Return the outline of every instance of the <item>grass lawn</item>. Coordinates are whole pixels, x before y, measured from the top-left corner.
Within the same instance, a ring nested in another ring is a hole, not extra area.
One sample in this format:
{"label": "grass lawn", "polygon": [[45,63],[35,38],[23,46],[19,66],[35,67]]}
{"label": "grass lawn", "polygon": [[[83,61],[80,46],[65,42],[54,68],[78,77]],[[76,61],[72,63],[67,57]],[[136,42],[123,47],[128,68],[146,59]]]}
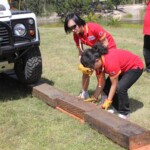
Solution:
{"label": "grass lawn", "polygon": [[[111,150],[122,150],[124,149],[106,138],[105,136],[90,128],[87,124],[83,124],[76,120],[48,106],[44,103],[31,95],[31,91],[24,86],[15,81],[4,76],[0,76],[0,144],[0,150]],[[67,92],[73,95],[78,95],[81,87],[81,73],[77,70],[78,62],[77,51],[71,33],[70,35],[66,35],[62,27],[52,28],[44,27],[40,27],[41,41],[41,50],[43,61],[43,72],[42,77],[45,82],[57,88]],[[131,104],[131,109],[132,111],[130,120],[150,130],[150,107],[149,92],[150,74],[144,72],[140,79],[130,88],[129,93]],[[105,27],[114,37],[117,43],[118,47],[132,51],[143,58],[142,51],[143,41],[142,28],[115,28]],[[94,74],[91,79],[89,90],[92,95],[96,85],[96,80]]]}

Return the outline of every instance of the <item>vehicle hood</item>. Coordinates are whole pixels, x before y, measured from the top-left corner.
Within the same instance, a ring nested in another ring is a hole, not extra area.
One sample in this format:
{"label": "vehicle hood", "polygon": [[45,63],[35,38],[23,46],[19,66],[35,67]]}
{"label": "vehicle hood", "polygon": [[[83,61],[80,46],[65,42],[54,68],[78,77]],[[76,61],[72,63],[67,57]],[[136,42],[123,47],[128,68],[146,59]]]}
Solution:
{"label": "vehicle hood", "polygon": [[9,5],[7,1],[8,0],[0,0],[0,18],[9,17],[11,16],[10,6]]}

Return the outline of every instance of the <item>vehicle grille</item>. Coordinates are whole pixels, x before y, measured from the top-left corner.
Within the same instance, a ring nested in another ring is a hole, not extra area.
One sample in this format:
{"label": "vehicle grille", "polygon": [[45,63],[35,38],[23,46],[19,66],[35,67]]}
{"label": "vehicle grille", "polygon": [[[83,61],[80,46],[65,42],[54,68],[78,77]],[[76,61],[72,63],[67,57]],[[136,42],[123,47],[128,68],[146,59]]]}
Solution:
{"label": "vehicle grille", "polygon": [[5,25],[0,23],[0,47],[5,46],[6,46],[10,45],[10,41],[9,32]]}

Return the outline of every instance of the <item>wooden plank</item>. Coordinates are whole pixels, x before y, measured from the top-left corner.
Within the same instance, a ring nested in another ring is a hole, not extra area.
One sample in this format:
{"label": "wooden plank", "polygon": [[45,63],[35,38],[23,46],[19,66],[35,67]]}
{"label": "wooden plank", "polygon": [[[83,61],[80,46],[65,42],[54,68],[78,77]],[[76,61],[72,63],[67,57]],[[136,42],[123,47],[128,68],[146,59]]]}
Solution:
{"label": "wooden plank", "polygon": [[122,119],[113,114],[111,114],[106,111],[99,108],[94,104],[85,102],[82,100],[78,98],[68,94],[65,92],[57,89],[47,84],[42,84],[34,87],[33,88],[33,95],[41,99],[51,106],[69,114],[69,115],[75,117],[73,118],[79,117],[77,118],[81,119],[86,122],[101,133],[102,133],[113,141],[122,146],[129,149],[133,150],[138,148],[142,148],[142,147],[150,144],[150,131],[143,128],[131,122]]}
{"label": "wooden plank", "polygon": [[143,146],[148,145],[150,144],[150,131],[139,126],[127,120],[122,119],[115,115],[109,113],[104,110],[98,109],[88,112],[85,113],[85,122],[87,122],[90,126],[106,136],[111,139],[111,140],[124,147],[132,150],[135,149],[139,148]]}
{"label": "wooden plank", "polygon": [[54,107],[54,109],[57,105],[57,98],[65,97],[64,96],[64,92],[61,91],[55,88],[54,87],[47,84],[43,84],[33,87],[32,94],[32,95],[37,97],[42,100],[46,103],[52,107]]}
{"label": "wooden plank", "polygon": [[84,119],[84,113],[98,108],[97,107],[95,104],[91,103],[84,102],[84,101],[76,97],[68,95],[64,96],[66,97],[62,97],[57,99],[57,103],[58,107],[59,107],[68,112],[69,113],[70,113],[82,119]]}
{"label": "wooden plank", "polygon": [[72,117],[73,118],[77,119],[78,120],[82,123],[84,123],[84,120],[68,112],[64,110],[59,107],[56,107],[56,109]]}
{"label": "wooden plank", "polygon": [[35,96],[42,100],[51,106],[55,108],[58,107],[69,113],[74,115],[80,118],[80,119],[84,119],[84,113],[91,110],[96,109],[96,105],[91,103],[84,102],[84,101],[74,96],[70,95],[63,91],[57,89],[52,86],[51,86],[47,84],[43,84],[33,87],[33,93],[32,91],[33,96]]}
{"label": "wooden plank", "polygon": [[150,144],[136,149],[132,149],[135,150],[150,150]]}

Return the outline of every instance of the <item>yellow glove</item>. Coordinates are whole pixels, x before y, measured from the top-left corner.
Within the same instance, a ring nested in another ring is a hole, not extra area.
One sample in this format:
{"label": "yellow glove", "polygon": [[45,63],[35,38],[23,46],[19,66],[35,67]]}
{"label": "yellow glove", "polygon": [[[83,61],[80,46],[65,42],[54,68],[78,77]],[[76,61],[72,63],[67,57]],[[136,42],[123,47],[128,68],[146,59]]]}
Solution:
{"label": "yellow glove", "polygon": [[93,96],[84,100],[86,102],[91,102],[95,103],[98,102],[98,99]]}
{"label": "yellow glove", "polygon": [[101,108],[107,110],[110,106],[112,103],[112,101],[108,99],[105,99],[104,103],[101,105]]}
{"label": "yellow glove", "polygon": [[90,68],[85,67],[81,64],[79,64],[78,69],[84,74],[91,76],[93,72]]}

